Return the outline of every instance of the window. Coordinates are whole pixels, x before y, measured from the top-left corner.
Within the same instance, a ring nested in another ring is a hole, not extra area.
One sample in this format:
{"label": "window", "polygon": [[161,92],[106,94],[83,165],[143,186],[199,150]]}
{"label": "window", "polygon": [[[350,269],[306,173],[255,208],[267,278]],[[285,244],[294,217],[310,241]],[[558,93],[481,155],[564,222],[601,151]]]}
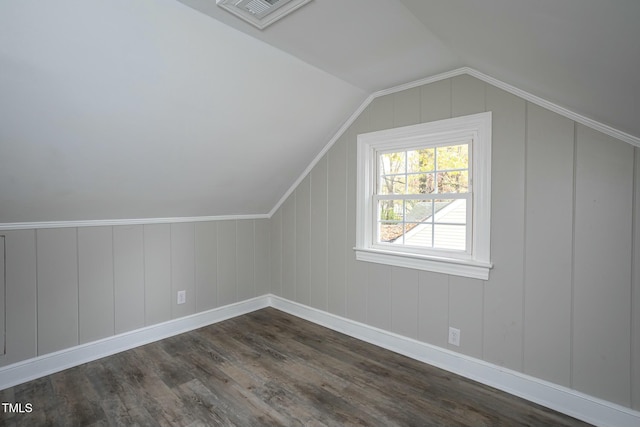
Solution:
{"label": "window", "polygon": [[487,280],[491,266],[489,253],[490,213],[491,112],[358,135],[358,169],[357,232],[356,257],[360,260],[478,278]]}

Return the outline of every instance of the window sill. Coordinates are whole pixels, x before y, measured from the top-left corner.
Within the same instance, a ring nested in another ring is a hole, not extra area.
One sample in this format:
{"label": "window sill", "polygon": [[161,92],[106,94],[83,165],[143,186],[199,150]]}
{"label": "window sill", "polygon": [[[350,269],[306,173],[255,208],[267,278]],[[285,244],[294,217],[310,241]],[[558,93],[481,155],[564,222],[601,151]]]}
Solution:
{"label": "window sill", "polygon": [[484,263],[471,260],[464,260],[426,256],[365,248],[354,248],[357,260],[395,266],[460,276],[484,280],[488,280],[490,269],[493,267],[491,263]]}

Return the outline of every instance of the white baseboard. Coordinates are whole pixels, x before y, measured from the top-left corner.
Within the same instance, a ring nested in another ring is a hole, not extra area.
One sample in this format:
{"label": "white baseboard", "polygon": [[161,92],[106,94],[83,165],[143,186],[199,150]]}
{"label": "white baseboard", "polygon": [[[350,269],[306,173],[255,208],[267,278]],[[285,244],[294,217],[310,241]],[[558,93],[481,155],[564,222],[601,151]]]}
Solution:
{"label": "white baseboard", "polygon": [[434,366],[496,388],[598,426],[609,427],[635,427],[640,425],[640,412],[511,370],[374,327],[338,316],[273,295],[265,295],[259,297],[103,339],[20,362],[0,368],[0,390],[149,343],[268,307],[272,307],[328,328]]}
{"label": "white baseboard", "polygon": [[131,331],[85,344],[19,362],[0,368],[0,390],[76,366],[143,345],[209,325],[267,307],[270,303],[270,298],[265,295],[233,304]]}
{"label": "white baseboard", "polygon": [[640,426],[640,412],[558,385],[477,359],[428,344],[390,332],[335,315],[269,294],[270,306],[298,317],[364,341],[490,386],[595,425],[605,427],[633,427]]}

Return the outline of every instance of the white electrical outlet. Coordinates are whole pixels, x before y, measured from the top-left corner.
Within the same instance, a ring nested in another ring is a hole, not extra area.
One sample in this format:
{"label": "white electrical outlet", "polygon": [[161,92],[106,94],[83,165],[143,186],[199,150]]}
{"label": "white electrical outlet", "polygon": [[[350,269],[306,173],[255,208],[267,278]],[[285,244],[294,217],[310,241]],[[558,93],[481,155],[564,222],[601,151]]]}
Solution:
{"label": "white electrical outlet", "polygon": [[184,304],[186,301],[186,290],[182,290],[177,292],[177,304]]}
{"label": "white electrical outlet", "polygon": [[449,327],[449,333],[448,340],[449,344],[455,345],[456,346],[460,346],[460,338],[461,332],[458,328]]}

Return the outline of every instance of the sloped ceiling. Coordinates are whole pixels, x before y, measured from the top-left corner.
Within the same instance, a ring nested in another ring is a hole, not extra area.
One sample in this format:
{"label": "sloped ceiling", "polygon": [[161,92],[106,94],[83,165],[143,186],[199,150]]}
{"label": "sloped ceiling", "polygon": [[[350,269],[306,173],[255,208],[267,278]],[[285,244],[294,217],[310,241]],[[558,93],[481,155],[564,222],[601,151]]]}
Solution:
{"label": "sloped ceiling", "polygon": [[465,64],[448,48],[399,0],[314,0],[290,16],[261,31],[217,6],[215,0],[178,0],[183,3],[215,19],[292,55],[345,81],[370,93],[453,69]]}
{"label": "sloped ceiling", "polygon": [[268,213],[310,161],[365,98],[367,92],[294,57],[172,0],[135,1],[127,0],[7,0],[0,3],[0,223],[42,221],[186,217]]}
{"label": "sloped ceiling", "polygon": [[0,2],[0,223],[70,220],[117,219],[266,214],[356,108],[371,92],[466,65],[640,138],[640,25],[640,1],[628,0],[316,0],[261,32],[217,7],[214,0],[55,0],[7,0]]}
{"label": "sloped ceiling", "polygon": [[640,1],[636,0],[401,0],[446,46],[462,58],[467,65],[526,91],[583,115],[635,136],[640,136],[640,12]]}

